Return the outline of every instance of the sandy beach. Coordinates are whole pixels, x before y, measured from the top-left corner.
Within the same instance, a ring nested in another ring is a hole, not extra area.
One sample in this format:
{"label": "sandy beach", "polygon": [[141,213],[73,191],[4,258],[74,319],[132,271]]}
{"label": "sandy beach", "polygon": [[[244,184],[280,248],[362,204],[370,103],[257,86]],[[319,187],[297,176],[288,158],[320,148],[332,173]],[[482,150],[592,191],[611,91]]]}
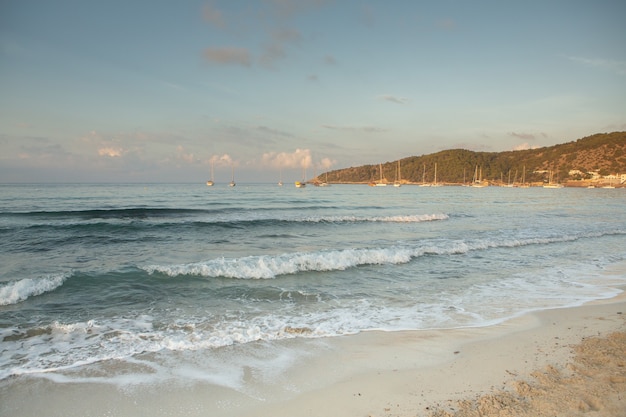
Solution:
{"label": "sandy beach", "polygon": [[322,340],[294,339],[288,342],[295,347],[310,350],[310,354],[273,383],[257,380],[254,369],[242,369],[242,376],[254,390],[245,393],[210,384],[199,384],[122,388],[107,384],[54,382],[45,379],[5,381],[0,388],[0,415],[23,416],[148,416],[270,416],[274,417],[339,416],[435,417],[454,416],[626,416],[626,296],[622,294],[616,298],[579,307],[543,311],[525,315],[497,325],[480,328],[397,332],[367,332],[352,336]]}
{"label": "sandy beach", "polygon": [[549,310],[526,315],[493,327],[432,332],[409,332],[402,334],[366,334],[340,341],[342,353],[338,361],[352,361],[356,365],[354,374],[340,382],[302,395],[289,402],[269,406],[267,411],[248,415],[287,416],[391,416],[395,417],[432,416],[626,416],[626,313],[626,299],[623,295],[609,301],[573,308]]}

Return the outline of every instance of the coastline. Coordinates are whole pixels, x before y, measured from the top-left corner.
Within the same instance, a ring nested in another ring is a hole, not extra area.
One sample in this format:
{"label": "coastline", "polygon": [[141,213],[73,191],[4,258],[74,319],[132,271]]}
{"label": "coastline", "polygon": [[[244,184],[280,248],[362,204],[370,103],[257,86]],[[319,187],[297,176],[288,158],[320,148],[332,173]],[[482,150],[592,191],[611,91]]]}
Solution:
{"label": "coastline", "polygon": [[[489,327],[436,330],[389,332],[375,331],[328,339],[294,339],[286,341],[286,349],[311,350],[270,385],[245,366],[242,378],[253,388],[243,392],[210,383],[190,383],[171,386],[151,385],[138,388],[121,388],[112,384],[54,382],[43,378],[21,378],[0,384],[0,415],[26,416],[43,415],[54,416],[105,415],[128,416],[149,415],[267,417],[347,416],[440,417],[472,415],[510,415],[505,413],[462,414],[463,407],[469,410],[484,400],[497,409],[497,395],[530,387],[541,373],[554,372],[571,375],[575,347],[588,338],[601,337],[604,341],[612,332],[626,332],[626,292],[614,298],[589,303],[582,306],[533,312]],[[615,409],[626,410],[626,398],[617,396],[611,390],[612,402],[605,404],[599,399],[564,398],[571,410],[583,412],[586,407],[595,411],[595,416],[612,416]],[[626,388],[625,365],[613,382],[621,388]],[[565,409],[561,415],[578,415]],[[533,412],[529,415],[552,415]]]}
{"label": "coastline", "polygon": [[[626,332],[626,292],[612,299],[597,301],[582,306],[538,311],[490,327],[434,331],[362,334],[338,343],[341,356],[329,360],[336,361],[351,360],[358,363],[353,374],[340,382],[302,395],[289,402],[268,407],[245,416],[323,416],[327,415],[417,417],[468,415],[522,415],[518,413],[487,413],[463,414],[459,402],[464,402],[467,409],[472,407],[471,401],[479,402],[482,397],[510,391],[521,383],[532,383],[533,375],[551,369],[568,372],[577,346],[584,340],[593,337],[605,338],[615,332]],[[572,410],[581,408],[579,398],[572,398]],[[626,377],[615,377],[622,388],[626,388]],[[626,395],[618,405],[620,410],[626,410]],[[597,413],[593,415],[606,416],[615,415],[607,405],[608,414]],[[412,365],[405,355],[415,355]],[[576,415],[563,410],[565,416]],[[600,410],[602,406],[596,404],[593,408]],[[535,410],[529,415],[540,416]],[[620,347],[626,354],[626,344]],[[623,376],[626,369],[621,369]]]}

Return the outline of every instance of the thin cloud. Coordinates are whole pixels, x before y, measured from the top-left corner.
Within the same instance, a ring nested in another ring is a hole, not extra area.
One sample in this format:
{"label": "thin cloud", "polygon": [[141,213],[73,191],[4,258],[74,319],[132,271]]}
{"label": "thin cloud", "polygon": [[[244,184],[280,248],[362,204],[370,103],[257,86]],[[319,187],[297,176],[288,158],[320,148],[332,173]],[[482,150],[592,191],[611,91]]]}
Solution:
{"label": "thin cloud", "polygon": [[225,21],[221,12],[221,11],[216,8],[210,4],[206,4],[203,8],[203,19],[212,25],[219,28],[225,28]]}
{"label": "thin cloud", "polygon": [[206,48],[203,54],[206,60],[213,64],[226,65],[239,65],[247,67],[251,67],[251,59],[249,51],[245,48],[233,47],[223,47],[221,48]]}
{"label": "thin cloud", "polygon": [[270,134],[275,136],[288,137],[290,138],[294,136],[293,135],[287,132],[282,131],[268,127],[264,126],[258,126],[256,129],[261,132]]}
{"label": "thin cloud", "polygon": [[[303,37],[299,30],[289,27],[298,14],[306,13],[325,5],[326,0],[265,0],[264,5],[258,16],[261,20],[260,29],[252,28],[252,35],[255,42],[261,46],[260,50],[249,50],[244,48],[230,47],[212,47],[204,49],[203,56],[209,63],[221,65],[239,65],[248,67],[257,64],[267,68],[274,69],[278,61],[288,58],[289,52],[289,47],[299,44]],[[226,26],[226,21],[222,12],[211,4],[206,4],[202,10],[203,19],[215,27],[222,28]],[[231,18],[228,25],[232,21],[236,20]],[[246,29],[245,33],[251,33]]]}
{"label": "thin cloud", "polygon": [[533,134],[527,133],[521,133],[511,132],[510,131],[509,136],[515,137],[526,140],[535,140],[535,136]]}
{"label": "thin cloud", "polygon": [[322,125],[322,127],[328,129],[332,130],[349,131],[360,131],[370,133],[376,133],[388,131],[388,129],[372,126],[349,126],[327,125]]}
{"label": "thin cloud", "polygon": [[591,59],[582,57],[570,56],[565,57],[574,62],[582,64],[589,67],[598,68],[608,70],[616,73],[622,75],[626,75],[626,62],[622,61],[603,59]]}
{"label": "thin cloud", "polygon": [[271,40],[263,49],[263,51],[259,59],[260,64],[267,67],[273,68],[276,61],[283,59],[287,57],[287,52],[286,52],[288,45],[299,43],[302,37],[299,31],[292,29],[281,29],[273,32],[271,36]]}
{"label": "thin cloud", "polygon": [[441,29],[450,31],[455,29],[457,26],[456,22],[452,19],[451,18],[447,18],[445,19],[439,20],[437,23],[437,27]]}
{"label": "thin cloud", "polygon": [[392,95],[380,95],[378,98],[381,100],[390,102],[398,104],[404,104],[408,103],[409,99],[405,97],[396,96]]}
{"label": "thin cloud", "polygon": [[533,141],[537,139],[539,137],[543,138],[547,138],[549,136],[544,132],[540,132],[536,134],[529,133],[525,133],[509,132],[509,136],[521,139],[528,141]]}
{"label": "thin cloud", "polygon": [[330,55],[326,55],[324,58],[324,62],[326,65],[333,66],[337,64],[337,62],[334,56]]}
{"label": "thin cloud", "polygon": [[292,18],[296,14],[305,12],[309,10],[321,7],[329,1],[326,0],[265,0],[272,7],[272,11],[277,18],[286,19]]}

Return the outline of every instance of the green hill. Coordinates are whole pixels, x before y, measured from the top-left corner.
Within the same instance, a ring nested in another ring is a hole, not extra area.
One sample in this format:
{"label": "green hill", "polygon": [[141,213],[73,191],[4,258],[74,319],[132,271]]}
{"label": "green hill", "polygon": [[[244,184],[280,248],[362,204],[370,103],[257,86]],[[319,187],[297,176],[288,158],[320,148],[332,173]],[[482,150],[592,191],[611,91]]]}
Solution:
{"label": "green hill", "polygon": [[[402,181],[409,183],[421,183],[426,170],[425,182],[434,182],[435,163],[437,167],[437,182],[450,184],[470,182],[477,167],[482,171],[482,178],[495,183],[509,181],[509,174],[512,181],[520,181],[524,170],[526,182],[543,182],[547,180],[549,171],[553,171],[553,176],[561,181],[589,179],[588,172],[597,172],[601,175],[626,173],[626,132],[615,132],[594,135],[570,142],[553,146],[527,150],[498,152],[477,152],[461,149],[447,150],[427,155],[406,157],[400,160]],[[380,180],[379,164],[334,170],[320,175],[317,179],[327,178],[329,183],[366,183]],[[396,179],[397,161],[389,161],[382,164],[383,178],[390,183]],[[568,175],[573,170],[578,170],[584,174]]]}

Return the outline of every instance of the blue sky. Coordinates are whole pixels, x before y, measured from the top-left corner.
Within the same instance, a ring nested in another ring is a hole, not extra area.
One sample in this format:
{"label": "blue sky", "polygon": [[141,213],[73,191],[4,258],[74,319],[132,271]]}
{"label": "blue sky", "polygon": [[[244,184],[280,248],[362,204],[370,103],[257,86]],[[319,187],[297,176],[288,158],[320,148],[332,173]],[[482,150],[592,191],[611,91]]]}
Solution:
{"label": "blue sky", "polygon": [[228,182],[234,165],[237,182],[276,181],[281,170],[285,181],[300,179],[303,166],[309,175],[331,169],[382,162],[454,148],[482,151],[500,151],[546,146],[571,141],[594,133],[626,130],[626,2],[621,0],[461,1],[370,1],[292,0],[166,1],[0,0],[0,182],[62,182],[73,181],[124,182],[205,182],[213,160],[216,181]]}

